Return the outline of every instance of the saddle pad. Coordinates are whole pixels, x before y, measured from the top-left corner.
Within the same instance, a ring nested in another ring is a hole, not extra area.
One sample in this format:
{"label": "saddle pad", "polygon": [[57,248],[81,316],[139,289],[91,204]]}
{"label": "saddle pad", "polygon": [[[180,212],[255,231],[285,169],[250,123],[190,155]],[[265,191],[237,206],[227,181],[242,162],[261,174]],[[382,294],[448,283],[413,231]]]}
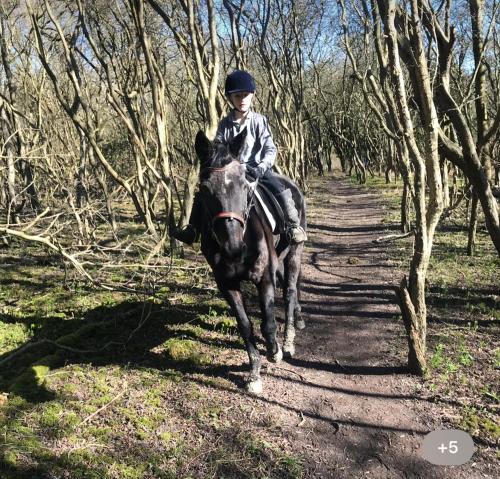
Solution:
{"label": "saddle pad", "polygon": [[259,184],[259,187],[255,190],[254,194],[274,234],[280,234],[283,227],[283,214],[280,207],[278,202],[274,197],[270,198],[268,197],[272,195],[268,190],[264,190],[263,186]]}
{"label": "saddle pad", "polygon": [[258,190],[257,189],[254,193],[255,197],[258,201],[264,213],[267,220],[270,225],[273,232],[276,230],[276,225],[277,227],[276,221],[273,216]]}

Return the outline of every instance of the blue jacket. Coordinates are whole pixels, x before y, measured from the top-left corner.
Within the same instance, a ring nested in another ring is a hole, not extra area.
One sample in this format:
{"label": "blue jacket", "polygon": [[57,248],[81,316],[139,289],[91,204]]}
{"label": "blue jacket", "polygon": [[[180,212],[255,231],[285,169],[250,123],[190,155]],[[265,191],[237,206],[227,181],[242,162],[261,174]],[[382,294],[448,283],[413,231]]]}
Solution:
{"label": "blue jacket", "polygon": [[235,121],[234,115],[233,111],[220,121],[216,134],[215,141],[219,141],[225,143],[233,138],[245,128],[248,130],[245,142],[240,153],[240,161],[252,169],[258,168],[262,174],[271,169],[275,162],[277,151],[273,141],[267,118],[260,114],[250,110],[245,120],[241,125]]}

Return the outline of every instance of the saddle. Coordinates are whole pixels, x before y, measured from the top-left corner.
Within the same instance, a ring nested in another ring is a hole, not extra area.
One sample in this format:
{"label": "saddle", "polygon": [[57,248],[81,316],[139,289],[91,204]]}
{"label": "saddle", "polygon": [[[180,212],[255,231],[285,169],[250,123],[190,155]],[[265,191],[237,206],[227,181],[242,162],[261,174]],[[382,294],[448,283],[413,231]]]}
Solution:
{"label": "saddle", "polygon": [[254,193],[255,198],[272,230],[273,234],[279,235],[285,232],[285,220],[283,211],[279,203],[271,191],[259,182]]}

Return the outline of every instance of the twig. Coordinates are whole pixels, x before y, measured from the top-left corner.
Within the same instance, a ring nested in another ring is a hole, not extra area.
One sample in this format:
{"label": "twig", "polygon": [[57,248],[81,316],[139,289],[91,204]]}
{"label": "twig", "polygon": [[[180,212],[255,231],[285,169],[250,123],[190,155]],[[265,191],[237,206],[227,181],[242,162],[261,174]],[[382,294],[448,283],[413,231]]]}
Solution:
{"label": "twig", "polygon": [[[143,305],[141,316],[141,318],[138,324],[134,330],[129,334],[129,336],[124,344],[128,344],[132,338],[144,325],[150,317],[151,315],[152,307],[152,303],[150,302],[144,302]],[[145,314],[146,305],[147,304],[149,305],[149,309]]]}
{"label": "twig", "polygon": [[127,390],[127,388],[125,388],[109,402],[88,416],[77,425],[76,427],[80,427],[81,426],[85,423],[89,421],[98,414],[109,406],[123,395]]}
{"label": "twig", "polygon": [[372,243],[380,243],[387,242],[398,239],[402,239],[411,236],[415,234],[415,230],[412,230],[408,232],[403,234],[397,234],[389,235],[377,238],[377,239],[372,240]]}
{"label": "twig", "polygon": [[301,420],[297,425],[296,427],[301,427],[305,421],[305,418],[302,412],[303,411],[299,411],[300,417],[301,415]]}
{"label": "twig", "polygon": [[306,381],[306,378],[300,374],[293,370],[288,369],[278,366],[273,365],[273,369],[277,369],[295,374],[303,381]]}

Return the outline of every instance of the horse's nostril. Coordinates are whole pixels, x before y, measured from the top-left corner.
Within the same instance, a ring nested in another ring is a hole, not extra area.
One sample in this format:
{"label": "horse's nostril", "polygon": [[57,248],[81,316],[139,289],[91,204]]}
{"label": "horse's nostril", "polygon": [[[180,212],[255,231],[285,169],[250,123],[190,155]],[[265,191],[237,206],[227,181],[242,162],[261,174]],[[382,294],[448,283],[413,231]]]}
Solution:
{"label": "horse's nostril", "polygon": [[222,253],[224,257],[228,260],[237,261],[235,260],[239,261],[243,258],[246,251],[246,246],[245,244],[241,244],[236,246],[231,246],[226,244],[222,250]]}

